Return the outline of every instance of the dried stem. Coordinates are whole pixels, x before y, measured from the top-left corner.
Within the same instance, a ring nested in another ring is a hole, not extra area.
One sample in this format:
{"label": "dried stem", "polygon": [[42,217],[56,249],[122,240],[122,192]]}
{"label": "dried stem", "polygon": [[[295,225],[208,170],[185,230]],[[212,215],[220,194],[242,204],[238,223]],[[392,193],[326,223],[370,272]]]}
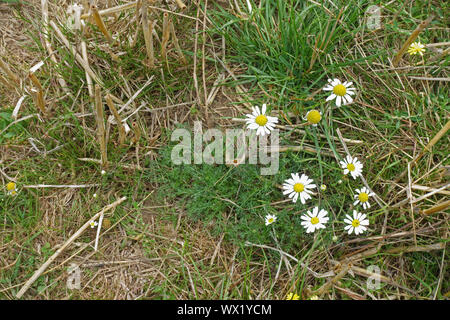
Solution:
{"label": "dried stem", "polygon": [[143,31],[146,48],[148,59],[148,65],[151,69],[155,67],[154,60],[153,36],[153,22],[149,22],[148,17],[148,5],[147,1],[142,2],[141,13],[141,20]]}
{"label": "dried stem", "polygon": [[98,9],[96,5],[92,5],[91,8],[91,12],[93,16],[94,20],[96,24],[100,30],[105,36],[110,44],[112,44],[114,41],[109,32],[105,24],[98,11]]}
{"label": "dried stem", "polygon": [[98,217],[102,215],[109,210],[113,209],[127,199],[126,197],[122,197],[116,201],[106,206],[100,211],[97,213],[82,226],[48,259],[33,275],[23,286],[20,290],[16,295],[17,298],[21,298],[30,287],[39,277],[56,258],[74,241],[90,226],[90,222],[97,219]]}
{"label": "dried stem", "polygon": [[174,25],[171,19],[169,22],[170,31],[174,42],[175,47],[180,58],[182,63],[185,65],[189,64],[188,63],[181,49],[179,44],[178,39],[176,36]]}
{"label": "dried stem", "polygon": [[[411,162],[411,170],[417,162],[425,153],[425,152],[430,151],[433,146],[445,135],[450,128],[450,119],[445,125],[433,138],[425,147]],[[407,173],[407,169],[406,169],[397,177],[398,178],[394,181],[397,182],[404,177]]]}
{"label": "dried stem", "polygon": [[70,51],[74,56],[78,63],[82,66],[92,79],[95,82],[101,86],[103,86],[103,84],[96,74],[94,73],[90,67],[86,62],[81,55],[79,55],[74,47],[70,45],[69,41],[68,40],[61,31],[56,24],[52,21],[50,21],[50,23],[51,27],[55,30],[56,34],[60,40]]}
{"label": "dried stem", "polygon": [[119,145],[123,145],[125,141],[126,135],[125,129],[122,122],[122,119],[119,114],[112,100],[111,95],[107,94],[105,97],[106,102],[117,123],[119,132]]}
{"label": "dried stem", "polygon": [[395,68],[398,64],[401,58],[406,51],[418,36],[421,31],[427,27],[429,23],[433,20],[434,16],[432,14],[429,18],[421,22],[405,42],[402,47],[397,54],[393,61],[393,65]]}
{"label": "dried stem", "polygon": [[29,73],[29,77],[31,81],[33,84],[37,89],[38,90],[34,91],[35,96],[34,98],[37,105],[39,108],[45,117],[47,114],[43,92],[43,89],[41,83],[33,73]]}
{"label": "dried stem", "polygon": [[446,208],[450,206],[450,200],[448,200],[442,203],[425,210],[422,211],[422,214],[432,214],[438,212],[444,211]]}
{"label": "dried stem", "polygon": [[101,95],[101,90],[99,85],[95,85],[95,102],[96,114],[97,130],[97,134],[99,142],[101,155],[101,164],[103,168],[107,168],[108,164],[107,159],[107,155],[105,135],[105,131],[104,116],[102,100]]}
{"label": "dried stem", "polygon": [[161,45],[161,56],[164,61],[167,61],[167,46],[170,36],[170,31],[169,24],[168,13],[165,12],[163,15],[163,27]]}
{"label": "dried stem", "polygon": [[[109,8],[105,9],[99,11],[99,15],[102,16],[107,15],[111,15],[122,11],[128,9],[135,7],[137,5],[138,1],[133,1],[135,2],[128,3],[114,7]],[[81,17],[81,19],[85,19],[89,18],[90,15],[88,14],[83,14]]]}
{"label": "dried stem", "polygon": [[[92,79],[87,71],[85,71],[86,79],[87,82],[89,95],[92,100],[94,96],[94,89]],[[89,66],[89,62],[88,59],[86,42],[85,41],[81,41],[81,45],[82,57],[84,60],[87,66]]]}

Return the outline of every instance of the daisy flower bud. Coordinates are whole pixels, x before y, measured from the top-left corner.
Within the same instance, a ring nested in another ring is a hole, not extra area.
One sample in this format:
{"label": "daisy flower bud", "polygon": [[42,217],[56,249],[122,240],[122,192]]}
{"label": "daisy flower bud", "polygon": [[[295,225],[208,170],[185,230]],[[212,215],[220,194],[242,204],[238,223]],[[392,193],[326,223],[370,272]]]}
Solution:
{"label": "daisy flower bud", "polygon": [[321,112],[317,110],[309,110],[304,119],[308,121],[308,123],[312,124],[313,126],[317,126],[317,125],[320,121],[322,116]]}
{"label": "daisy flower bud", "polygon": [[6,186],[7,194],[10,195],[15,195],[17,192],[16,184],[13,182],[9,182]]}

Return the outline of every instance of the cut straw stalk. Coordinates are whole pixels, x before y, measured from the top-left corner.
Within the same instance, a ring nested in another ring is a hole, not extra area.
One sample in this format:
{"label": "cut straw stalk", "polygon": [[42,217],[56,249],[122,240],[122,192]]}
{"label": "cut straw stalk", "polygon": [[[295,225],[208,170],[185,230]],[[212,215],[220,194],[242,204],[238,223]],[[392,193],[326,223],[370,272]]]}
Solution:
{"label": "cut straw stalk", "polygon": [[70,51],[74,56],[78,63],[82,66],[92,79],[95,82],[101,86],[103,86],[103,83],[93,71],[80,54],[77,53],[76,49],[72,46],[70,44],[68,40],[64,35],[56,24],[52,21],[50,21],[50,23],[51,27],[55,30],[56,34],[59,39]]}
{"label": "cut straw stalk", "polygon": [[434,206],[428,209],[422,211],[422,214],[429,215],[427,214],[432,214],[438,212],[442,212],[450,206],[450,200],[448,200],[440,204]]}
{"label": "cut straw stalk", "polygon": [[99,85],[95,85],[95,100],[96,114],[97,130],[97,134],[99,142],[101,155],[101,164],[103,168],[107,168],[108,164],[107,157],[106,143],[105,136],[105,129],[104,118],[103,105],[101,95],[101,90]]}
{"label": "cut straw stalk", "polygon": [[[135,2],[128,3],[114,7],[112,7],[105,9],[101,10],[98,12],[100,16],[109,15],[111,15],[122,11],[128,9],[132,8],[136,6],[138,1],[133,1]],[[81,15],[81,19],[85,19],[89,18],[90,14],[88,13],[84,13],[86,14]]]}
{"label": "cut straw stalk", "polygon": [[64,250],[66,248],[74,241],[90,226],[90,222],[95,220],[106,212],[114,208],[123,202],[128,198],[123,197],[106,206],[100,211],[97,213],[82,226],[47,260],[33,275],[23,286],[20,290],[16,295],[16,298],[21,298],[35,281],[36,281],[48,267]]}
{"label": "cut straw stalk", "polygon": [[180,47],[177,36],[176,35],[174,25],[171,19],[169,22],[169,26],[173,41],[178,54],[182,64],[187,65],[188,63]]}
{"label": "cut straw stalk", "polygon": [[119,144],[122,145],[124,144],[126,136],[126,134],[124,126],[122,122],[122,119],[119,114],[116,108],[112,99],[111,95],[107,94],[105,97],[105,100],[107,104],[117,123],[119,132]]}
{"label": "cut straw stalk", "polygon": [[153,33],[153,22],[149,22],[148,17],[148,5],[147,1],[142,2],[141,11],[141,22],[143,30],[144,37],[146,48],[148,60],[148,64],[149,68],[153,68],[155,67],[154,60]]}
{"label": "cut straw stalk", "polygon": [[[92,79],[89,74],[89,73],[85,71],[86,79],[87,82],[89,95],[92,100],[94,96],[94,89]],[[85,41],[81,41],[81,45],[82,57],[85,62],[85,63],[88,67],[89,65],[86,42]]]}
{"label": "cut straw stalk", "polygon": [[45,117],[47,114],[45,103],[42,86],[40,82],[37,78],[33,73],[29,73],[29,77],[34,86],[38,89],[34,91],[33,92],[35,102]]}
{"label": "cut straw stalk", "polygon": [[112,44],[114,41],[109,32],[104,22],[99,13],[98,9],[96,5],[92,5],[91,8],[91,12],[93,17],[96,24],[100,30],[105,36],[109,43]]}
{"label": "cut straw stalk", "polygon": [[395,57],[393,61],[393,65],[395,68],[398,64],[401,58],[409,47],[414,41],[418,36],[420,32],[424,30],[433,19],[434,17],[432,14],[429,18],[421,22],[417,27],[411,34],[407,40],[405,42]]}
{"label": "cut straw stalk", "polygon": [[164,61],[168,60],[167,59],[167,46],[170,36],[169,20],[168,13],[164,12],[163,17],[163,28],[162,32],[161,49],[161,56]]}

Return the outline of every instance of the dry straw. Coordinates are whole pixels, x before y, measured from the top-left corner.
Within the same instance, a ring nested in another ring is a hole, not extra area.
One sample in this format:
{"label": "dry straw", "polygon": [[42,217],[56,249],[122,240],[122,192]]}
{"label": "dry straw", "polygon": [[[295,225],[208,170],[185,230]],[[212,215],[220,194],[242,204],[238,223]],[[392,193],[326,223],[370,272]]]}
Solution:
{"label": "dry straw", "polygon": [[127,199],[126,197],[122,197],[116,201],[106,206],[100,211],[97,213],[82,226],[47,260],[33,275],[23,286],[20,290],[16,295],[17,298],[21,298],[30,287],[39,277],[56,258],[74,241],[90,226],[90,222],[95,220],[109,210],[114,208],[121,203]]}
{"label": "dry straw", "polygon": [[104,118],[103,105],[101,95],[101,90],[99,86],[95,84],[95,105],[96,113],[97,131],[98,141],[100,146],[101,158],[101,164],[103,168],[107,168],[108,164],[107,157],[105,130]]}
{"label": "dry straw", "polygon": [[112,44],[114,41],[109,32],[105,24],[98,11],[98,9],[96,5],[92,5],[91,8],[91,12],[93,16],[94,20],[96,24],[100,30],[105,36],[107,38],[108,42]]}
{"label": "dry straw", "polygon": [[398,64],[401,58],[409,47],[414,41],[418,36],[420,32],[424,30],[433,19],[434,17],[432,14],[429,18],[421,22],[418,26],[412,33],[408,39],[405,42],[402,47],[397,54],[393,61],[393,65],[395,68]]}
{"label": "dry straw", "polygon": [[168,13],[165,12],[163,15],[163,27],[161,45],[161,58],[164,60],[162,61],[167,61],[167,46],[170,36],[169,20]]}
{"label": "dry straw", "polygon": [[28,74],[29,78],[33,84],[37,89],[31,89],[34,101],[38,108],[40,109],[44,116],[46,116],[47,112],[44,99],[43,88],[40,82],[34,74],[35,73],[31,72]]}
{"label": "dry straw", "polygon": [[151,69],[155,67],[154,57],[153,38],[153,22],[149,22],[148,17],[148,5],[147,1],[142,2],[141,11],[141,21],[144,37],[146,48],[148,60],[148,65]]}
{"label": "dry straw", "polygon": [[122,145],[124,144],[126,136],[126,134],[124,126],[122,122],[122,119],[119,114],[116,108],[115,107],[114,103],[110,94],[105,95],[105,100],[107,104],[117,123],[119,132],[119,144]]}

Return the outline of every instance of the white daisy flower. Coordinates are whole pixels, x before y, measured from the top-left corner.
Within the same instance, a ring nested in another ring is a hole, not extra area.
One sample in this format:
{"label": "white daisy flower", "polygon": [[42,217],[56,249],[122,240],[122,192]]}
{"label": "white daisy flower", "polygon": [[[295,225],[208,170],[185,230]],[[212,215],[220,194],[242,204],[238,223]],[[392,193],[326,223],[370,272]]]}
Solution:
{"label": "white daisy flower", "polygon": [[345,161],[340,161],[341,166],[344,170],[344,174],[347,175],[349,172],[355,180],[358,176],[361,176],[362,172],[363,165],[356,157],[352,158],[350,155],[346,155],[348,156],[343,160]]}
{"label": "white daisy flower", "polygon": [[316,110],[309,110],[304,118],[304,120],[309,121],[307,122],[311,124],[314,126],[318,126],[316,125],[320,122],[322,115],[322,114],[320,111]]}
{"label": "white daisy flower", "polygon": [[265,218],[265,225],[267,226],[275,222],[276,222],[277,217],[274,215],[272,215],[268,214]]}
{"label": "white daisy flower", "polygon": [[355,193],[354,197],[356,200],[354,203],[354,205],[361,203],[361,204],[365,210],[366,209],[370,208],[369,197],[376,195],[364,186],[363,188],[355,190],[356,194]]}
{"label": "white daisy flower", "polygon": [[269,134],[273,130],[275,125],[278,121],[278,118],[265,115],[266,111],[266,104],[262,104],[261,113],[258,106],[252,107],[252,114],[247,114],[246,124],[248,129],[257,130],[255,134],[263,136],[266,134]]}
{"label": "white daisy flower", "polygon": [[408,53],[411,55],[416,55],[418,52],[422,57],[425,50],[425,45],[421,44],[420,41],[419,41],[411,44],[408,49]]}
{"label": "white daisy flower", "polygon": [[300,178],[298,173],[291,173],[292,178],[285,180],[282,187],[284,191],[283,190],[283,195],[289,194],[287,195],[295,203],[300,196],[301,204],[305,204],[306,200],[311,198],[312,191],[307,189],[317,188],[315,184],[312,184],[313,180],[303,173]]}
{"label": "white daisy flower", "polygon": [[91,221],[90,224],[91,228],[95,228],[98,224],[98,222],[96,221]]}
{"label": "white daisy flower", "polygon": [[328,101],[336,99],[336,106],[340,107],[341,105],[345,105],[350,104],[353,100],[352,95],[355,95],[355,89],[356,88],[352,87],[353,82],[347,82],[342,83],[340,80],[335,78],[334,80],[328,79],[329,84],[327,84],[322,90],[328,91],[332,91],[332,94],[325,100]]}
{"label": "white daisy flower", "polygon": [[346,218],[344,221],[347,225],[344,230],[348,230],[349,235],[353,232],[357,235],[362,233],[368,229],[365,227],[369,225],[369,220],[367,219],[365,214],[360,213],[355,210],[353,210],[353,218],[349,215],[347,213]]}
{"label": "white daisy flower", "polygon": [[325,225],[324,224],[328,222],[329,218],[327,216],[327,211],[323,209],[319,211],[318,207],[314,207],[313,211],[307,211],[307,213],[300,218],[303,220],[300,225],[303,225],[306,230],[306,233],[310,233],[313,232],[318,229],[324,229]]}

